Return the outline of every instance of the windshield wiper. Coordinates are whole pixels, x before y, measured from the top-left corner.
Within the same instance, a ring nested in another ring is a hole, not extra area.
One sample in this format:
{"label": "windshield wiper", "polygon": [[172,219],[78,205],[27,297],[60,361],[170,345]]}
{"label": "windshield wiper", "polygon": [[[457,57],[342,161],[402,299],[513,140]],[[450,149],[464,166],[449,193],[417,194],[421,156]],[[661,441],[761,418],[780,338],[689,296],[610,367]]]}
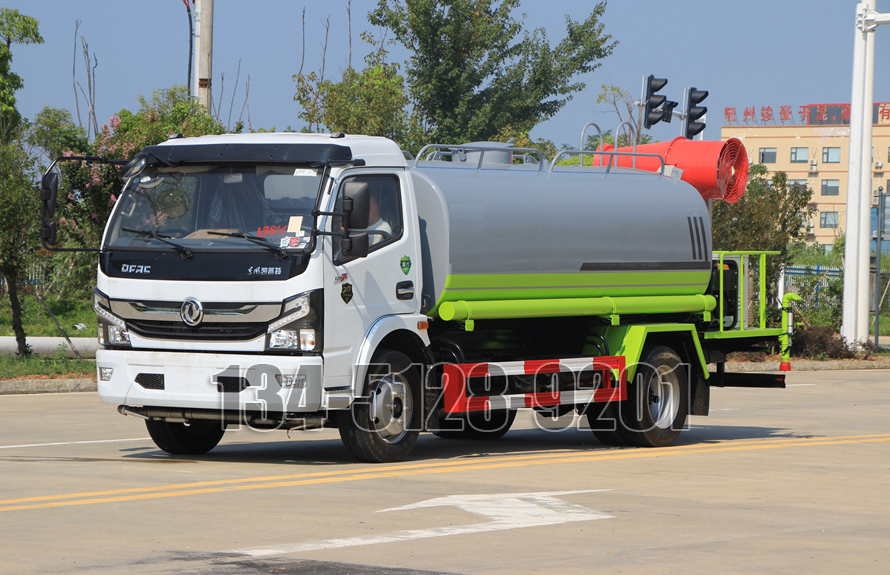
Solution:
{"label": "windshield wiper", "polygon": [[288,255],[287,251],[282,247],[257,236],[250,235],[244,232],[229,232],[207,231],[208,234],[230,237],[239,237],[266,248],[277,253],[276,257],[280,259],[286,259]]}
{"label": "windshield wiper", "polygon": [[151,237],[151,238],[175,248],[185,259],[190,259],[193,257],[193,253],[191,249],[187,247],[170,240],[170,236],[162,236],[153,231],[131,229],[122,227],[121,231],[138,234],[144,236]]}

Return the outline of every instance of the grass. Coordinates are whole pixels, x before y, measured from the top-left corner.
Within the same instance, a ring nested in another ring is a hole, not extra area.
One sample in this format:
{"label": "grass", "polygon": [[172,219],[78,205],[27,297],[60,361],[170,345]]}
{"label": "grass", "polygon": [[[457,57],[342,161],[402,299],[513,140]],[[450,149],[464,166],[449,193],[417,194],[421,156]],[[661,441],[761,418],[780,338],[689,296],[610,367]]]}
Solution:
{"label": "grass", "polygon": [[[84,301],[64,300],[55,301],[44,296],[44,300],[69,337],[97,337],[97,323],[91,300]],[[49,315],[34,295],[26,295],[21,298],[23,317],[23,325],[26,336],[37,337],[45,336],[61,338],[62,334]],[[0,336],[13,336],[11,312],[8,295],[4,294],[0,303]],[[86,325],[86,330],[77,330],[74,326],[78,324]]]}
{"label": "grass", "polygon": [[0,379],[10,379],[29,378],[34,376],[53,378],[86,377],[95,378],[96,373],[95,362],[91,359],[68,358],[62,352],[53,356],[47,357],[34,356],[26,358],[18,358],[10,355],[0,356]]}

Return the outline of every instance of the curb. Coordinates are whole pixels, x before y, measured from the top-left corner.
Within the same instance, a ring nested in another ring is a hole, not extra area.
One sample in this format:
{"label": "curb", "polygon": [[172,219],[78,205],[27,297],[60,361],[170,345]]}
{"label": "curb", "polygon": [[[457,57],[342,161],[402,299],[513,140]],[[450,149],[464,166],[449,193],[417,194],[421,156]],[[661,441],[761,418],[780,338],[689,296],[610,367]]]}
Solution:
{"label": "curb", "polygon": [[[0,395],[50,393],[83,392],[97,392],[97,382],[92,379],[39,379],[37,380],[0,380]],[[825,361],[792,361],[792,371],[856,370],[871,369],[890,369],[890,358],[872,361],[866,360]],[[771,361],[769,362],[726,363],[726,372],[779,372],[779,361]]]}
{"label": "curb", "polygon": [[82,392],[97,391],[97,383],[92,379],[84,378],[82,379],[53,379],[31,380],[4,380],[0,381],[0,395],[47,393]]}
{"label": "curb", "polygon": [[[797,360],[791,359],[791,371],[855,370],[872,369],[890,369],[890,359],[872,360],[839,360],[815,361]],[[765,362],[726,363],[726,372],[750,372],[779,371],[780,361],[768,361]]]}

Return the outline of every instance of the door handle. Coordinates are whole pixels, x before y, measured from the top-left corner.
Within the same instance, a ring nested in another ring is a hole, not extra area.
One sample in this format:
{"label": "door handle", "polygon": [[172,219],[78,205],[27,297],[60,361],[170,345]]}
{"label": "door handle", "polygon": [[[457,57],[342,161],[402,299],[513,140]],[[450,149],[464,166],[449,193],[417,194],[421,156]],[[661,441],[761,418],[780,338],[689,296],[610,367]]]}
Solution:
{"label": "door handle", "polygon": [[414,287],[412,281],[405,281],[399,282],[396,286],[396,295],[397,299],[402,300],[409,300],[414,298]]}

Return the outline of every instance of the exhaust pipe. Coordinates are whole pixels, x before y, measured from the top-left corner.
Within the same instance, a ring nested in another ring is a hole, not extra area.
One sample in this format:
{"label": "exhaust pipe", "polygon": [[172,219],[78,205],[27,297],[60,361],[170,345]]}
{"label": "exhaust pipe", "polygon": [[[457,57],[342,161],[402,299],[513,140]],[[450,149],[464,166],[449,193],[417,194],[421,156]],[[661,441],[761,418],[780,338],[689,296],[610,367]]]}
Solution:
{"label": "exhaust pipe", "polygon": [[258,428],[301,430],[309,430],[324,427],[329,423],[328,419],[320,415],[312,414],[297,419],[263,419],[257,416],[237,412],[205,409],[179,409],[156,407],[136,407],[121,405],[118,408],[118,412],[126,416],[133,416],[143,419],[161,419],[173,422],[185,422],[191,420],[202,420],[223,421],[234,424],[243,424]]}

